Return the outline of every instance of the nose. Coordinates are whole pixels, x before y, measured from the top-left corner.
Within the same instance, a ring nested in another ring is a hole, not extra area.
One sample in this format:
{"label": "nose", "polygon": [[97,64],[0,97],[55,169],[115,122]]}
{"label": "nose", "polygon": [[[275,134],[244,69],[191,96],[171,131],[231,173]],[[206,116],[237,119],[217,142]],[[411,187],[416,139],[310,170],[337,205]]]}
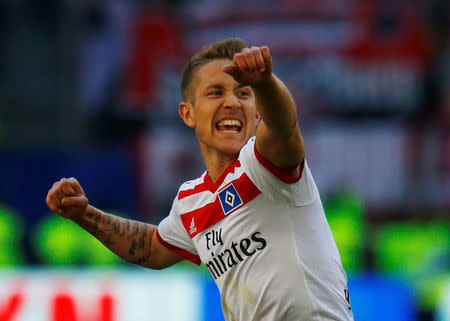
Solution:
{"label": "nose", "polygon": [[228,109],[238,108],[241,107],[241,104],[238,98],[235,93],[229,93],[223,98],[225,98],[224,101],[223,106]]}

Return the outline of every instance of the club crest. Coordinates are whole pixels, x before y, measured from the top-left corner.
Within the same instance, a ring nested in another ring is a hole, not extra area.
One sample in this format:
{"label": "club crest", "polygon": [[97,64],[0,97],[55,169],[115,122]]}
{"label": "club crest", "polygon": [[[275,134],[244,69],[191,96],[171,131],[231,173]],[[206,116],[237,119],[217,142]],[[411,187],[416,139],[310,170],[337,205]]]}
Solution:
{"label": "club crest", "polygon": [[229,214],[232,211],[243,203],[241,198],[240,196],[233,185],[233,183],[219,193],[219,199],[223,210],[225,215]]}

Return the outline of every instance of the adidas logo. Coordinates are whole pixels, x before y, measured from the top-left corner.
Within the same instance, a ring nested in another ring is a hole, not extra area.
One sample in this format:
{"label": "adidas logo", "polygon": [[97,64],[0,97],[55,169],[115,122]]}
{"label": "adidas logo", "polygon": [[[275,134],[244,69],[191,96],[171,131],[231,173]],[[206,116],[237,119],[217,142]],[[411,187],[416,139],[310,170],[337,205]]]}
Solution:
{"label": "adidas logo", "polygon": [[191,221],[190,228],[190,234],[192,234],[196,232],[197,230],[196,225],[195,227],[194,216]]}

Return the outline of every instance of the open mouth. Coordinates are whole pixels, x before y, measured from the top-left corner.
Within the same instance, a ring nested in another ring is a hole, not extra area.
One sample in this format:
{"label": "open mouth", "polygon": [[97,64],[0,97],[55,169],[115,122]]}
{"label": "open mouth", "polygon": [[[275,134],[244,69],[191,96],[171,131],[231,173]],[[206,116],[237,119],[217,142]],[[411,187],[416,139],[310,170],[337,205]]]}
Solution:
{"label": "open mouth", "polygon": [[234,120],[228,119],[224,119],[226,120],[222,120],[216,124],[216,128],[221,132],[237,132],[239,133],[242,129],[242,123],[238,120],[232,119]]}

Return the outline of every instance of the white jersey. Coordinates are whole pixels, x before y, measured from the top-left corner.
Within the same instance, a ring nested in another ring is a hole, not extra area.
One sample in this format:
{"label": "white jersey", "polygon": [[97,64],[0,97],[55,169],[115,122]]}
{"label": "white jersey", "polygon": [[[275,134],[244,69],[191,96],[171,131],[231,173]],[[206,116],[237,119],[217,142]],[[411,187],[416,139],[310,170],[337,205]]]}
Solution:
{"label": "white jersey", "polygon": [[346,274],[343,270],[339,254],[325,216],[318,191],[306,161],[302,165],[301,175],[296,179],[288,177],[257,153],[254,136],[242,149],[238,159],[228,167],[214,184],[206,172],[198,179],[184,183],[180,188],[170,213],[158,226],[157,235],[161,243],[192,262],[206,264],[220,291],[223,311],[226,321],[268,320],[273,321],[330,321],[353,320],[348,295]]}

